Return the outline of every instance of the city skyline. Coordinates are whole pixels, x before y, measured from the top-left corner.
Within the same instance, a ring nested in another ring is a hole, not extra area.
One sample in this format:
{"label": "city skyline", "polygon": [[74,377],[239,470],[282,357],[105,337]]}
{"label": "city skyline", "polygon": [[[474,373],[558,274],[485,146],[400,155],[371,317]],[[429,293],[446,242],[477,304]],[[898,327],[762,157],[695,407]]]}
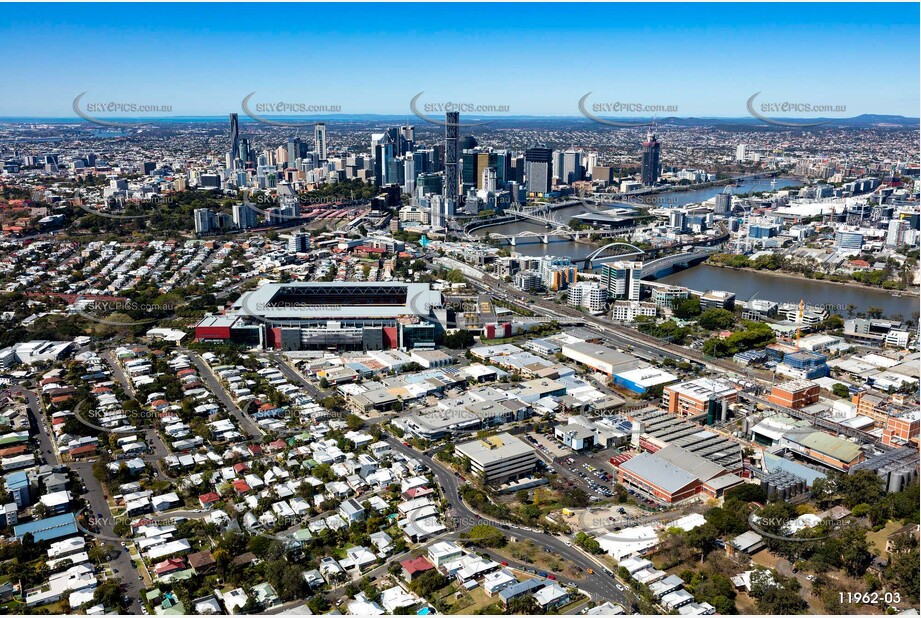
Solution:
{"label": "city skyline", "polygon": [[[836,5],[833,13],[823,12],[821,28],[817,28],[808,4],[794,14],[766,5],[592,5],[575,7],[550,4],[531,6],[526,14],[510,6],[490,6],[486,22],[481,4],[458,4],[447,7],[424,4],[376,5],[354,4],[356,19],[346,24],[316,20],[325,7],[285,5],[282,13],[270,5],[229,5],[217,12],[207,5],[183,5],[183,19],[150,23],[147,8],[125,5],[101,13],[93,7],[56,7],[52,18],[21,5],[6,5],[7,20],[0,30],[7,82],[13,95],[0,103],[0,118],[70,118],[75,96],[86,92],[85,101],[170,106],[170,112],[149,117],[213,117],[240,110],[242,99],[253,92],[253,104],[273,101],[338,108],[339,112],[310,116],[411,115],[410,101],[421,92],[420,106],[459,102],[508,110],[490,115],[513,117],[574,117],[580,115],[579,98],[590,92],[598,117],[747,117],[746,101],[758,91],[760,104],[786,102],[841,106],[847,111],[817,115],[847,119],[867,113],[918,117],[918,77],[915,71],[875,83],[872,89],[855,87],[855,79],[878,71],[876,57],[916,59],[920,36],[910,20],[894,22],[903,7]],[[603,106],[615,101],[675,110],[640,114],[610,111]],[[446,71],[418,73],[430,49],[442,49]],[[842,41],[855,37],[874,41],[874,59]],[[331,68],[318,49],[353,50]],[[57,35],[37,49],[29,42],[51,29]],[[266,52],[273,48],[289,50],[288,61]],[[777,117],[808,117],[816,114],[778,112]],[[162,41],[169,40],[172,50],[164,55]],[[834,64],[822,60],[833,49]],[[300,67],[322,65],[323,71]]]}

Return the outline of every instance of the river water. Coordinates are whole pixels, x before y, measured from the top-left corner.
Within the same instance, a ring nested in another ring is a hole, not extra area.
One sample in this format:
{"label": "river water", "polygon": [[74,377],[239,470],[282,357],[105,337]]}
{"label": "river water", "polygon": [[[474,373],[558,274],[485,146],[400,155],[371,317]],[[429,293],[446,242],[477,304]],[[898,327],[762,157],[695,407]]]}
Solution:
{"label": "river water", "polygon": [[[557,256],[568,256],[574,259],[584,258],[598,248],[589,244],[577,243],[567,240],[550,238],[551,242],[545,245],[537,239],[526,239],[519,241],[515,247],[508,247],[513,251],[530,256],[552,255]],[[724,191],[724,186],[715,186],[701,189],[654,194],[636,200],[645,199],[670,207],[679,207],[705,201]],[[752,191],[767,191],[771,189],[771,181],[776,180],[774,188],[779,189],[801,186],[801,182],[794,178],[780,178],[774,179],[766,178],[746,181],[731,190],[736,194],[743,194]],[[510,223],[476,230],[472,233],[481,237],[489,233],[506,234],[514,234],[527,231],[538,232],[547,231],[542,224],[523,221]],[[581,204],[553,211],[558,219],[565,222],[577,215],[587,211],[586,207]],[[612,204],[612,207],[622,207],[622,204]]]}
{"label": "river water", "polygon": [[885,316],[901,315],[906,320],[919,310],[919,298],[914,296],[894,297],[891,292],[879,289],[842,285],[802,278],[782,277],[749,270],[737,270],[710,266],[704,264],[674,273],[661,278],[659,282],[683,286],[697,291],[716,290],[735,292],[737,300],[744,301],[755,298],[780,302],[799,303],[802,298],[808,305],[825,306],[830,313],[838,313],[847,319],[849,303],[856,306],[855,312],[866,312],[871,305],[882,308]]}

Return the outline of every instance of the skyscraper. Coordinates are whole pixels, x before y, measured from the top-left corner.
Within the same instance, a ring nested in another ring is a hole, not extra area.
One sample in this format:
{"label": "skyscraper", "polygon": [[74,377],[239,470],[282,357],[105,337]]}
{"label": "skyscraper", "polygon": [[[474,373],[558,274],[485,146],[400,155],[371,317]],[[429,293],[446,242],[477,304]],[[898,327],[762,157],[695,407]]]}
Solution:
{"label": "skyscraper", "polygon": [[459,191],[458,180],[458,136],[459,112],[447,112],[445,116],[445,153],[444,157],[445,165],[445,172],[444,195],[445,199],[454,202],[457,200]]}
{"label": "skyscraper", "polygon": [[525,153],[525,172],[526,176],[527,190],[532,193],[545,193],[550,192],[552,176],[552,165],[551,163],[553,152],[550,148],[542,147],[535,147],[528,149]]}
{"label": "skyscraper", "polygon": [[647,136],[647,141],[642,143],[643,149],[641,175],[641,179],[644,186],[652,186],[656,184],[659,176],[659,157],[660,145],[654,134],[650,133]]}
{"label": "skyscraper", "polygon": [[327,154],[326,127],[325,123],[320,122],[315,125],[315,149],[319,156],[321,161],[325,161],[328,160]]}
{"label": "skyscraper", "polygon": [[236,165],[236,161],[240,158],[239,130],[238,113],[230,113],[229,116],[230,121],[231,159],[231,165]]}
{"label": "skyscraper", "polygon": [[563,153],[562,160],[562,172],[560,176],[562,182],[566,184],[571,184],[574,182],[584,180],[583,151],[579,150],[568,150]]}
{"label": "skyscraper", "polygon": [[727,215],[731,211],[732,201],[732,193],[731,189],[728,185],[721,193],[717,194],[714,209],[714,215]]}
{"label": "skyscraper", "polygon": [[301,158],[302,149],[300,139],[296,137],[289,139],[287,146],[287,157],[286,162],[288,168],[295,168],[297,159]]}

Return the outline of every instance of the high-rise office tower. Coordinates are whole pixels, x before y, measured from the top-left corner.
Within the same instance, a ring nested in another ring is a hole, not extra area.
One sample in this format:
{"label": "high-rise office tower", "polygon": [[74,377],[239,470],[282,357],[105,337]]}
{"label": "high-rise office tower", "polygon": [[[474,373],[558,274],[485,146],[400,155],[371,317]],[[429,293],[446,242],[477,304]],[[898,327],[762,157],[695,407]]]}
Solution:
{"label": "high-rise office tower", "polygon": [[460,155],[461,163],[460,167],[461,169],[460,175],[462,186],[462,193],[466,193],[467,190],[477,187],[477,180],[480,169],[478,166],[479,160],[478,153],[470,151],[465,151]]}
{"label": "high-rise office tower", "polygon": [[642,166],[641,171],[641,178],[643,186],[652,186],[656,184],[659,176],[659,161],[660,145],[654,134],[650,133],[647,136],[647,141],[643,142]]}
{"label": "high-rise office tower", "polygon": [[241,158],[240,153],[239,122],[237,113],[229,113],[230,125],[230,133],[231,147],[230,156],[232,165],[235,165],[236,161]]}
{"label": "high-rise office tower", "polygon": [[584,180],[583,152],[580,150],[568,150],[563,153],[562,160],[562,166],[561,181],[566,184],[571,184],[574,182]]}
{"label": "high-rise office tower", "polygon": [[731,211],[732,199],[732,195],[731,188],[727,186],[722,192],[716,195],[714,210],[714,215],[727,215]]}
{"label": "high-rise office tower", "polygon": [[216,227],[215,222],[215,212],[206,208],[200,208],[193,211],[195,233],[202,234],[208,233]]}
{"label": "high-rise office tower", "polygon": [[315,124],[315,150],[318,154],[321,161],[325,161],[328,159],[328,155],[326,135],[326,126],[323,122]]}
{"label": "high-rise office tower", "polygon": [[603,264],[600,280],[603,287],[607,289],[609,298],[628,300],[640,300],[640,286],[643,263],[636,261],[618,261],[611,263]]}
{"label": "high-rise office tower", "polygon": [[525,153],[525,172],[526,176],[527,190],[532,193],[545,193],[550,192],[552,176],[552,163],[551,165],[553,151],[549,148],[543,147],[535,147],[528,149]]}
{"label": "high-rise office tower", "polygon": [[374,170],[375,184],[380,187],[392,181],[387,178],[391,172],[392,162],[395,158],[394,150],[394,146],[389,135],[385,134],[383,138],[374,148]]}
{"label": "high-rise office tower", "polygon": [[445,151],[444,155],[445,169],[444,195],[446,200],[454,202],[458,199],[459,190],[458,181],[458,138],[459,112],[447,112],[445,116]]}
{"label": "high-rise office tower", "polygon": [[296,137],[289,140],[287,146],[287,154],[286,163],[288,168],[295,168],[297,159],[301,158],[302,149],[300,139]]}
{"label": "high-rise office tower", "polygon": [[909,222],[905,220],[895,219],[891,219],[888,224],[886,239],[886,243],[887,247],[897,248],[904,245],[905,235],[909,228]]}
{"label": "high-rise office tower", "polygon": [[249,139],[243,138],[240,141],[240,158],[244,165],[250,162],[254,162],[253,159],[253,153],[250,147]]}
{"label": "high-rise office tower", "polygon": [[405,150],[403,154],[414,151],[415,145],[415,128],[412,124],[407,126],[402,126],[400,129],[402,139],[405,143]]}

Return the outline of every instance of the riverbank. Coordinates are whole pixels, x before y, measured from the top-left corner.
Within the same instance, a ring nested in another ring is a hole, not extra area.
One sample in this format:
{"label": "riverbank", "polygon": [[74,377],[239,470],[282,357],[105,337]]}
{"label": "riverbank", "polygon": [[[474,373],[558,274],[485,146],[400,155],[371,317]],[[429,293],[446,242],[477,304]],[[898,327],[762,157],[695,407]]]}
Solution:
{"label": "riverbank", "polygon": [[881,287],[868,285],[853,281],[847,282],[810,278],[798,273],[792,273],[781,271],[762,270],[750,268],[738,267],[706,262],[705,264],[710,267],[743,272],[755,272],[759,274],[781,278],[795,279],[802,281],[813,281],[824,284],[838,285],[844,287],[862,290],[871,290],[882,293],[888,293],[894,297],[921,297],[921,293],[917,290],[913,289],[897,290],[888,290]]}

